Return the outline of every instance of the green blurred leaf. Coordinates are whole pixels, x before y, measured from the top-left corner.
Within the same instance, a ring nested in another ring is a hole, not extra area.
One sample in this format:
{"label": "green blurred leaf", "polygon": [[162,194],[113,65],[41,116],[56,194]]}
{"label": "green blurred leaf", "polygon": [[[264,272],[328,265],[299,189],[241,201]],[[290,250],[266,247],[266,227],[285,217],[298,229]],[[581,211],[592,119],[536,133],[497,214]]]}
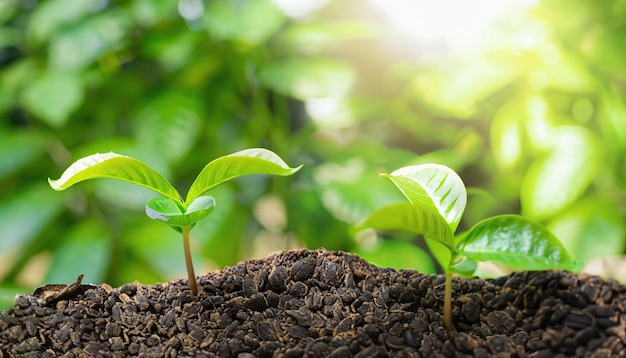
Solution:
{"label": "green blurred leaf", "polygon": [[135,1],[134,1],[130,5],[130,12],[138,24],[146,27],[150,27],[165,19],[167,19],[173,16],[177,13],[177,4],[172,2]]}
{"label": "green blurred leaf", "polygon": [[36,159],[44,153],[47,142],[45,137],[39,133],[33,131],[29,132],[13,131],[0,131],[0,180],[13,174]]}
{"label": "green blurred leaf", "polygon": [[[209,220],[199,222],[199,226],[210,225],[215,225],[209,233],[197,230],[192,234],[192,240],[202,244],[201,249],[205,259],[210,260],[218,266],[223,267],[227,265],[233,265],[242,260],[243,245],[251,245],[250,238],[250,226],[253,219],[248,208],[239,205],[235,205],[229,211],[225,213],[220,222],[214,221],[213,215]],[[221,209],[221,204],[217,206]]]}
{"label": "green blurred leaf", "polygon": [[569,56],[566,52],[562,51],[558,54],[559,60],[552,64],[546,66],[533,75],[535,76],[539,75],[546,82],[550,89],[571,92],[589,93],[596,91],[597,85],[596,76],[591,73],[585,64],[581,63],[574,58]]}
{"label": "green blurred leaf", "polygon": [[[124,256],[120,255],[116,257],[115,275],[121,277],[120,282],[132,282],[140,279],[143,284],[184,277],[186,274],[184,260],[183,244],[181,246],[181,234],[172,230],[165,230],[163,224],[153,220],[147,220],[144,215],[131,218],[125,222],[124,229],[120,233],[119,241],[124,243]],[[202,259],[195,248],[197,235],[191,234],[190,244],[194,247],[192,251],[194,266],[201,264]]]}
{"label": "green blurred leaf", "polygon": [[295,23],[281,33],[281,39],[286,43],[296,48],[300,48],[307,51],[329,45],[356,39],[370,38],[379,35],[381,30],[375,25],[369,22],[352,21],[344,20],[345,21],[322,22],[317,22]]}
{"label": "green blurred leaf", "polygon": [[524,112],[524,102],[517,100],[510,100],[496,112],[490,127],[491,150],[498,165],[505,170],[509,171],[517,167],[522,161],[524,154],[524,139],[525,127],[523,121],[525,118],[519,115]]}
{"label": "green blurred leaf", "polygon": [[[228,229],[232,229],[231,224],[233,214],[236,210],[238,203],[236,186],[231,183],[225,183],[211,189],[211,196],[215,199],[216,205],[208,220],[199,221],[194,228],[194,241],[200,245],[204,245],[209,241],[214,239],[218,241],[223,240],[225,234],[218,235],[218,231],[228,233]],[[221,255],[222,253],[212,253],[208,256],[215,255]],[[237,237],[232,234],[228,234],[231,239]]]}
{"label": "green blurred leaf", "polygon": [[545,158],[532,163],[524,178],[521,189],[521,202],[523,211],[525,215],[541,219],[551,217],[577,200],[584,192],[597,174],[601,160],[598,144],[592,134],[582,127],[560,127],[555,132],[554,142],[555,146],[549,155]]}
{"label": "green blurred leaf", "polygon": [[429,239],[426,239],[425,242],[432,255],[443,269],[444,271],[449,269],[453,262],[453,251],[454,253],[454,258],[458,257],[457,256],[456,251],[456,247],[452,250],[448,247],[441,243],[437,241]]}
{"label": "green blurred leaf", "polygon": [[185,209],[180,203],[169,198],[165,198],[161,197],[150,200],[146,205],[146,213],[151,219],[162,222],[173,227],[180,227],[192,225],[209,215],[213,210],[215,206],[215,200],[209,196],[198,196]]}
{"label": "green blurred leaf", "polygon": [[233,0],[213,2],[207,2],[207,8],[205,15],[207,30],[210,35],[221,40],[232,40],[237,41],[251,45],[259,45],[263,43],[282,26],[285,20],[284,16],[281,11],[277,8],[268,0],[249,0],[244,2]]}
{"label": "green blurred leaf", "polygon": [[510,63],[498,62],[487,56],[467,56],[462,60],[458,60],[452,64],[448,61],[443,61],[439,68],[424,72],[424,68],[420,68],[409,88],[410,94],[419,101],[431,106],[437,111],[459,118],[467,119],[474,115],[479,107],[480,102],[491,95],[512,82],[522,69]]}
{"label": "green blurred leaf", "polygon": [[358,249],[354,252],[364,259],[375,265],[382,267],[389,267],[397,269],[414,269],[422,273],[427,273],[432,274],[436,272],[432,260],[428,254],[413,244],[401,241],[393,240],[381,240],[381,244],[371,249]]}
{"label": "green blurred leaf", "polygon": [[437,164],[423,164],[412,166],[404,167],[385,175],[396,185],[409,201],[419,209],[441,215],[449,225],[451,232],[454,232],[460,222],[466,205],[467,197],[465,186],[458,174],[451,169],[445,166]]}
{"label": "green blurred leaf", "polygon": [[60,246],[56,248],[53,261],[46,274],[45,282],[68,282],[79,274],[84,274],[83,283],[100,283],[104,282],[112,252],[112,246],[111,235],[108,228],[101,222],[94,219],[87,219],[82,221],[76,226],[70,229],[66,237],[63,238]]}
{"label": "green blurred leaf", "polygon": [[291,168],[276,154],[266,149],[260,148],[253,148],[244,150],[215,159],[206,165],[192,184],[187,195],[186,203],[188,203],[212,188],[224,182],[244,175],[257,174],[261,174],[287,176],[293,174],[298,171],[301,167]]}
{"label": "green blurred leaf", "polygon": [[[198,34],[186,31],[177,33],[160,34],[146,42],[147,54],[151,57],[157,59],[168,72],[173,72],[184,67],[194,58],[193,54],[198,45],[199,39]],[[189,102],[188,98],[185,102]]]}
{"label": "green blurred leaf", "polygon": [[47,40],[64,27],[81,19],[88,15],[92,10],[93,2],[89,0],[49,0],[39,4],[34,8],[32,17],[28,23],[28,28],[30,36],[34,38],[36,42],[41,42]]}
{"label": "green blurred leaf", "polygon": [[450,266],[450,271],[463,276],[469,276],[473,275],[476,270],[478,265],[476,261],[471,260],[461,257],[461,261]]}
{"label": "green blurred leaf", "polygon": [[63,210],[66,197],[66,195],[61,195],[50,190],[48,186],[44,184],[29,184],[15,191],[11,196],[2,200],[0,204],[0,252],[6,252],[23,247],[35,239],[38,234]]}
{"label": "green blurred leaf", "polygon": [[317,97],[340,97],[346,94],[355,82],[356,78],[355,72],[351,65],[341,61],[328,59],[314,58],[308,58],[306,59],[293,59],[268,65],[261,68],[259,75],[263,83],[274,90],[282,94],[304,100]]}
{"label": "green blurred leaf", "polygon": [[131,26],[127,13],[119,9],[111,9],[107,11],[80,21],[74,26],[66,28],[56,36],[52,38],[49,50],[49,61],[52,68],[63,71],[76,71],[87,67],[98,59],[104,53],[122,47],[127,32]]}
{"label": "green blurred leaf", "polygon": [[154,152],[170,161],[177,161],[184,157],[194,145],[200,129],[200,105],[195,98],[172,91],[156,97],[141,105],[133,119],[137,143],[148,152]]}
{"label": "green blurred leaf", "polygon": [[561,243],[547,228],[525,217],[514,215],[503,215],[487,219],[479,223],[470,230],[458,247],[458,254],[474,261],[490,261],[503,264],[514,269],[527,270],[542,270],[560,268],[560,269],[577,270],[579,265],[574,262]]}
{"label": "green blurred leaf", "polygon": [[582,200],[555,218],[550,222],[549,227],[561,240],[563,244],[575,260],[581,262],[588,262],[593,258],[605,256],[614,256],[623,254],[626,244],[626,223],[619,205],[615,201],[596,196],[592,196]]}
{"label": "green blurred leaf", "polygon": [[[321,163],[313,168],[313,178],[324,206],[337,219],[351,224],[361,220],[368,214],[382,205],[403,199],[398,190],[381,179],[375,172],[381,169],[375,165],[375,154],[369,153],[364,146],[358,146],[362,154],[367,156],[367,162],[357,154],[340,163],[332,162]],[[335,155],[334,160],[342,160]],[[342,153],[348,155],[350,153]]]}
{"label": "green blurred leaf", "polygon": [[101,178],[108,178],[120,180],[139,185],[147,188],[174,200],[182,201],[180,195],[172,185],[160,174],[144,163],[136,159],[110,152],[103,154],[96,154],[86,157],[80,159],[71,165],[62,175],[58,180],[53,180],[49,179],[50,186],[57,191],[64,190],[79,182],[90,179]]}
{"label": "green blurred leaf", "polygon": [[15,300],[16,295],[20,294],[24,294],[30,288],[20,287],[12,287],[14,286],[8,287],[4,286],[0,288],[0,312],[4,313],[8,310],[14,306]]}
{"label": "green blurred leaf", "polygon": [[82,102],[84,98],[82,84],[79,78],[74,74],[52,71],[44,73],[30,83],[23,91],[22,96],[25,106],[37,116],[51,126],[57,128],[64,126],[68,119],[71,113],[75,111]]}
{"label": "green blurred leaf", "polygon": [[616,89],[611,87],[606,90],[602,93],[601,112],[600,119],[601,123],[605,123],[605,127],[607,130],[609,136],[612,137],[612,144],[618,148],[620,148],[622,154],[626,149],[626,121],[622,120],[626,117],[626,104],[624,100],[620,95]]}

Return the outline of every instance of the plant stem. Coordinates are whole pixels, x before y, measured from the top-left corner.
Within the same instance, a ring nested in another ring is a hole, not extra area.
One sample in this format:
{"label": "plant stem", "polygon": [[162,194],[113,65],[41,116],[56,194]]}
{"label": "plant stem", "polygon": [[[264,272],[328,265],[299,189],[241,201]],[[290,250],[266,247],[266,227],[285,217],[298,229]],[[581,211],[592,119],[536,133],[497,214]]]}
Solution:
{"label": "plant stem", "polygon": [[192,260],[189,241],[189,233],[192,227],[188,226],[181,227],[183,238],[184,251],[189,284],[190,289],[193,295],[198,295],[198,289],[196,283],[195,275]]}
{"label": "plant stem", "polygon": [[444,303],[443,308],[444,322],[444,327],[450,337],[453,328],[452,323],[452,309],[451,305],[452,295],[452,272],[447,271],[446,274],[444,290]]}

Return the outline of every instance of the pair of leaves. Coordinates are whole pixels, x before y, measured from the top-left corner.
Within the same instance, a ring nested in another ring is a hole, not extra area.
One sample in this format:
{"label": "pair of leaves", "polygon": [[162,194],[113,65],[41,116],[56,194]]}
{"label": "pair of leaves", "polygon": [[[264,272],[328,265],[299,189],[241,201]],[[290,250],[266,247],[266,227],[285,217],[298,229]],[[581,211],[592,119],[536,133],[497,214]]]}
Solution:
{"label": "pair of leaves", "polygon": [[260,148],[254,148],[241,151],[225,156],[216,159],[207,164],[192,184],[185,200],[167,179],[146,164],[136,159],[114,153],[96,154],[80,159],[71,165],[58,180],[49,180],[51,187],[57,191],[64,190],[81,181],[98,178],[110,178],[124,181],[143,186],[164,196],[150,200],[146,206],[146,213],[152,219],[163,222],[175,228],[192,225],[211,213],[215,205],[214,198],[202,195],[217,185],[240,176],[254,174],[263,174],[287,176],[296,173],[301,167],[291,168],[276,154],[268,150]]}
{"label": "pair of leaves", "polygon": [[459,258],[466,258],[472,261],[491,261],[503,264],[516,269],[533,270],[541,270],[551,268],[564,268],[573,270],[577,267],[561,243],[549,230],[537,223],[518,215],[504,215],[486,219],[455,240],[454,233],[464,212],[467,198],[465,186],[459,176],[451,169],[443,165],[425,164],[401,168],[389,174],[382,174],[391,180],[411,203],[392,204],[384,207],[375,212],[362,223],[360,227],[369,227],[381,230],[402,229],[424,235],[435,257],[445,269],[470,274],[473,270],[474,265],[470,264],[463,267],[454,266]]}

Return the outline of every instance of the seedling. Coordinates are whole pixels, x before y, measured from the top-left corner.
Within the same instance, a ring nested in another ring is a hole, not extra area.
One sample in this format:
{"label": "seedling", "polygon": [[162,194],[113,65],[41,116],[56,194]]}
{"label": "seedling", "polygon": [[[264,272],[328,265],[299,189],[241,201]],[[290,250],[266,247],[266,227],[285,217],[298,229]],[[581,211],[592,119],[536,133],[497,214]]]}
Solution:
{"label": "seedling", "polygon": [[152,199],[146,203],[146,214],[152,219],[168,225],[178,232],[182,234],[186,264],[190,289],[194,295],[198,295],[189,242],[189,234],[198,221],[208,216],[215,208],[215,201],[211,196],[203,195],[212,188],[222,183],[240,176],[252,174],[262,174],[286,176],[292,175],[302,167],[291,168],[277,155],[269,150],[257,148],[241,151],[215,159],[207,164],[192,184],[185,200],[173,186],[160,174],[146,164],[136,159],[111,152],[104,154],[95,154],[80,159],[71,165],[58,180],[49,180],[51,187],[58,191],[64,190],[81,181],[98,178],[108,178],[120,180],[143,186],[164,196]]}
{"label": "seedling", "polygon": [[476,261],[490,261],[503,264],[514,269],[527,270],[568,269],[573,271],[579,268],[556,237],[546,228],[525,217],[516,215],[504,215],[492,217],[478,223],[467,232],[454,236],[466,206],[467,196],[465,187],[460,177],[451,169],[445,166],[436,164],[424,164],[401,168],[389,174],[380,174],[390,179],[409,201],[387,205],[372,213],[359,227],[381,230],[401,229],[423,235],[429,248],[446,273],[444,293],[444,326],[448,333],[452,332],[451,300],[452,296],[452,273],[471,275],[476,267]]}

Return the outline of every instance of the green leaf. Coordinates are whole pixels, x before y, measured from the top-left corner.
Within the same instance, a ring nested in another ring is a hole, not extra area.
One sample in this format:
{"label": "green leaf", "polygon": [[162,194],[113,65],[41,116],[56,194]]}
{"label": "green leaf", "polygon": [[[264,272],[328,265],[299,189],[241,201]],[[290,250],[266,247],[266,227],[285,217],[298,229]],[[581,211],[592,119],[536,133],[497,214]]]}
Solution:
{"label": "green leaf", "polygon": [[363,21],[341,20],[324,22],[300,22],[292,24],[280,34],[281,42],[288,44],[294,48],[313,48],[318,49],[326,46],[357,39],[370,38],[377,36],[380,30],[372,23]]}
{"label": "green leaf", "polygon": [[35,184],[25,185],[17,190],[7,197],[4,197],[0,203],[0,252],[6,253],[20,250],[28,244],[37,239],[38,236],[63,211],[67,196],[56,193],[52,191],[43,183],[37,183]]}
{"label": "green leaf", "polygon": [[188,206],[186,210],[180,203],[170,198],[155,198],[149,201],[146,205],[146,213],[151,219],[162,222],[174,227],[190,226],[209,215],[213,210],[215,206],[215,200],[209,196],[201,196],[194,199]]}
{"label": "green leaf", "polygon": [[527,118],[527,115],[518,115],[524,112],[526,103],[518,99],[514,98],[505,103],[496,113],[491,123],[490,129],[491,151],[498,166],[508,172],[514,170],[523,162],[524,153],[524,122]]}
{"label": "green leaf", "polygon": [[55,249],[52,265],[47,269],[45,282],[66,282],[78,273],[84,273],[84,282],[95,283],[99,283],[104,281],[111,258],[113,243],[109,230],[103,222],[92,219],[88,219],[69,229],[67,236],[62,239],[59,247]]}
{"label": "green leaf", "polygon": [[414,269],[420,272],[433,274],[436,272],[433,264],[433,260],[429,257],[428,253],[416,246],[407,242],[396,240],[381,240],[381,243],[374,248],[368,249],[363,248],[356,250],[357,254],[369,262],[381,267],[391,267],[397,269]]}
{"label": "green leaf", "polygon": [[563,244],[576,261],[587,262],[597,257],[617,256],[623,254],[625,248],[626,224],[618,199],[610,199],[599,196],[593,196],[584,198],[552,220],[548,226],[561,239]]}
{"label": "green leaf", "polygon": [[554,141],[554,148],[547,158],[534,162],[527,171],[522,184],[520,198],[524,214],[539,219],[548,218],[553,216],[574,202],[583,194],[598,172],[601,161],[600,149],[594,136],[586,128],[572,126],[560,128],[555,132]]}
{"label": "green leaf", "polygon": [[257,174],[262,174],[286,176],[296,173],[301,167],[291,168],[276,154],[266,149],[258,148],[244,150],[225,156],[216,159],[207,164],[192,184],[187,195],[186,203],[188,203],[212,188],[224,182],[244,175]]}
{"label": "green leaf", "polygon": [[175,91],[169,91],[141,104],[133,117],[134,130],[137,143],[148,151],[155,153],[171,162],[177,161],[184,157],[193,147],[199,132],[201,107],[198,100]]}
{"label": "green leaf", "polygon": [[[367,147],[355,145],[360,148],[362,157],[354,157],[345,161],[337,162],[328,161],[315,166],[312,176],[324,207],[336,218],[347,223],[356,223],[381,206],[404,199],[401,194],[395,187],[382,180],[376,173],[376,167],[374,155],[367,155]],[[347,154],[344,150],[343,155]]]}
{"label": "green leaf", "polygon": [[477,267],[477,263],[478,262],[461,257],[459,261],[450,266],[449,270],[457,274],[464,276],[471,276],[476,271]]}
{"label": "green leaf", "polygon": [[[65,27],[51,38],[47,53],[47,58],[51,68],[58,70],[70,72],[77,72],[99,61],[109,53],[116,50],[126,39],[127,34],[132,24],[126,11],[119,8],[111,8],[104,11],[90,14],[71,26]],[[106,65],[100,62],[106,71]]]}
{"label": "green leaf", "polygon": [[160,174],[144,163],[136,159],[110,152],[110,153],[91,155],[80,159],[71,165],[62,175],[58,180],[53,180],[49,179],[50,186],[57,191],[64,190],[79,182],[90,179],[101,178],[108,178],[120,180],[143,186],[158,193],[177,201],[182,201],[180,195],[174,187]]}
{"label": "green leaf", "polygon": [[37,159],[41,154],[45,152],[47,142],[46,137],[31,129],[28,133],[21,131],[6,131],[2,130],[0,133],[1,142],[0,140],[0,179],[6,178]]}
{"label": "green leaf", "polygon": [[52,127],[59,128],[64,126],[70,115],[73,111],[77,109],[82,102],[84,97],[82,84],[79,78],[73,73],[64,73],[56,71],[50,71],[43,74],[28,84],[22,93],[22,99],[27,108],[40,119]]}
{"label": "green leaf", "polygon": [[390,174],[385,174],[400,190],[411,203],[421,210],[441,215],[449,225],[452,232],[456,230],[464,211],[467,199],[465,187],[460,177],[451,169],[445,166],[437,164],[423,164],[421,165],[409,166],[396,170]]}
{"label": "green leaf", "polygon": [[[449,271],[451,266],[453,262],[453,258],[457,256],[455,247],[454,250],[450,250],[450,248],[435,240],[430,239],[426,239],[425,242],[432,255],[445,271]],[[453,253],[455,253],[453,257]]]}
{"label": "green leaf", "polygon": [[304,100],[320,97],[340,97],[346,94],[350,89],[356,80],[355,70],[347,63],[335,60],[316,58],[309,58],[305,59],[293,59],[271,64],[261,68],[259,75],[262,82],[272,89],[282,94]]}
{"label": "green leaf", "polygon": [[370,228],[378,230],[390,230],[399,229],[423,235],[424,237],[438,242],[445,246],[454,253],[453,234],[448,224],[439,214],[429,211],[421,210],[411,203],[404,202],[387,205],[373,212],[366,220],[359,225],[360,228]]}
{"label": "green leaf", "polygon": [[230,1],[207,2],[207,11],[204,11],[207,30],[211,36],[220,39],[237,41],[251,45],[257,45],[266,43],[269,37],[276,33],[285,21],[285,17],[281,12],[271,1],[265,0],[249,0],[244,2]]}
{"label": "green leaf", "polygon": [[524,217],[516,215],[503,215],[487,219],[479,223],[468,232],[465,238],[459,245],[458,249],[459,255],[464,256],[471,260],[482,261],[492,261],[506,265],[514,269],[529,270],[563,269],[576,270],[579,265],[575,263],[561,243],[547,228]]}

